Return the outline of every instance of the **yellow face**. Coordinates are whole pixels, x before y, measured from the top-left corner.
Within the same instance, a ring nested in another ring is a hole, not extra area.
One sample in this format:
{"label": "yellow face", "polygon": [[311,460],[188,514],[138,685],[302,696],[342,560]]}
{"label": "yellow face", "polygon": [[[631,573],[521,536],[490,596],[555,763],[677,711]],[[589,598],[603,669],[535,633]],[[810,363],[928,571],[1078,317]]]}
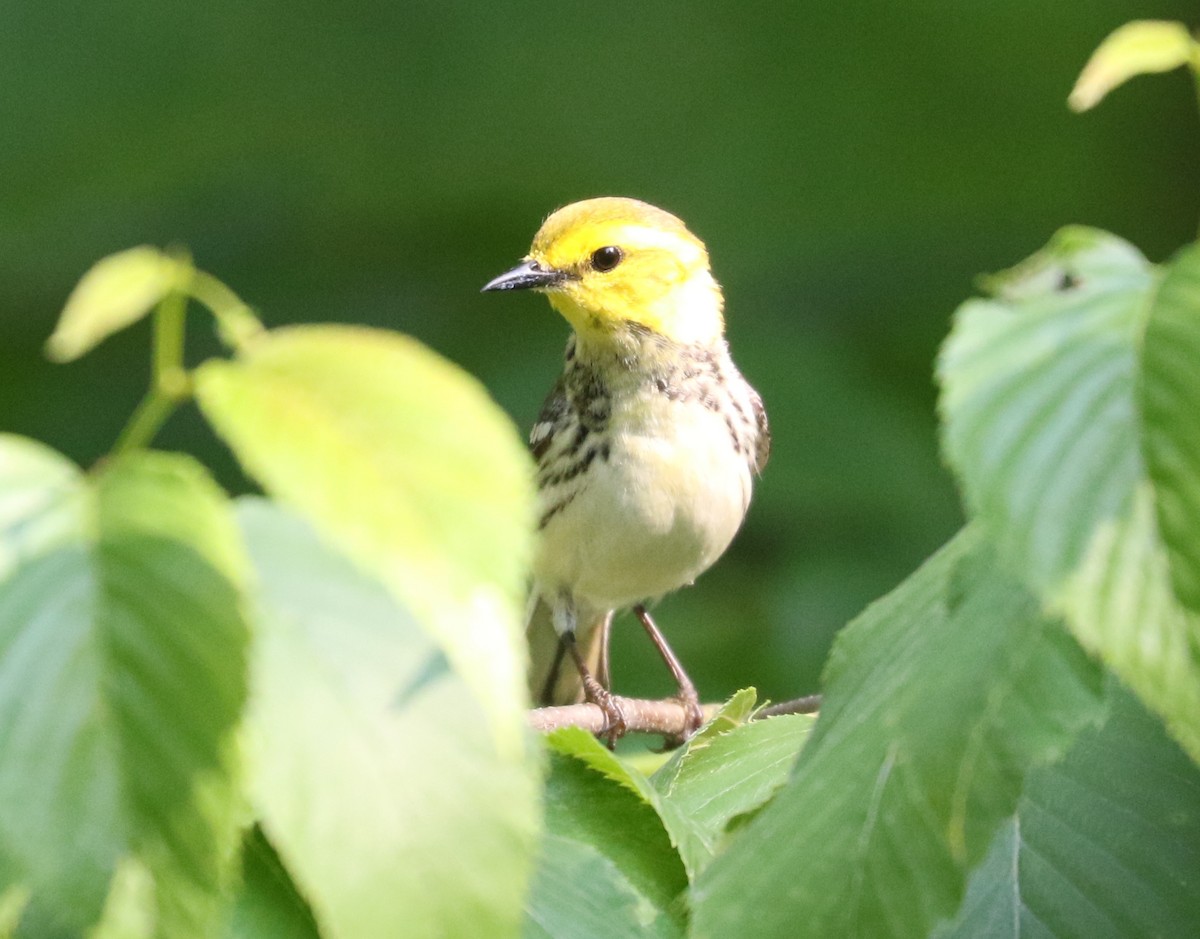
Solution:
{"label": "yellow face", "polygon": [[553,213],[539,230],[523,265],[491,282],[486,289],[532,289],[546,293],[553,305],[583,337],[599,340],[618,336],[632,323],[680,342],[706,342],[721,337],[723,330],[721,293],[709,270],[706,248],[675,216],[635,199],[599,198],[575,203]]}

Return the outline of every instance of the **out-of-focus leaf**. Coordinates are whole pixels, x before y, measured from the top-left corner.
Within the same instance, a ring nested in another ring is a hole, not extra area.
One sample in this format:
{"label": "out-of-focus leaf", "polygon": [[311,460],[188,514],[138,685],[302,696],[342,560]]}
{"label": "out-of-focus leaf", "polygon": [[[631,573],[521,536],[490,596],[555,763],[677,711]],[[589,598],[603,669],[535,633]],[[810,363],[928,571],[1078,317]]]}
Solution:
{"label": "out-of-focus leaf", "polygon": [[202,410],[245,467],[274,497],[298,510],[359,563],[374,571],[437,639],[478,700],[501,748],[515,759],[523,758],[525,727],[524,647],[519,624],[531,545],[533,503],[531,461],[511,423],[471,377],[408,337],[378,330],[325,325],[290,328],[269,333],[245,347],[237,359],[207,361],[195,374],[196,393]]}
{"label": "out-of-focus leaf", "polygon": [[57,325],[46,346],[47,355],[56,362],[67,362],[81,357],[110,335],[131,325],[147,314],[186,275],[188,267],[150,246],[140,246],[111,255],[96,263],[82,278],[69,297]]}
{"label": "out-of-focus leaf", "polygon": [[10,939],[15,934],[19,920],[28,902],[29,895],[27,888],[16,885],[12,885],[0,890],[0,939]]}
{"label": "out-of-focus leaf", "polygon": [[59,453],[39,442],[15,435],[0,434],[0,582],[24,560],[42,553],[47,547],[62,543],[79,534],[86,490],[78,467]]}
{"label": "out-of-focus leaf", "polygon": [[1185,25],[1178,22],[1141,20],[1124,24],[1109,35],[1094,52],[1079,77],[1068,99],[1069,106],[1076,111],[1085,111],[1095,106],[1112,90],[1137,75],[1170,71],[1193,60],[1197,53],[1197,47]]}
{"label": "out-of-focus leaf", "polygon": [[974,871],[963,906],[955,920],[935,931],[934,939],[1123,939],[1143,936],[1161,939],[1192,939],[1200,922],[1200,771],[1165,733],[1160,723],[1127,692],[1119,692],[1113,712],[1102,728],[1084,732],[1061,763],[1036,770],[1030,775],[1015,817],[1000,830],[985,861]]}
{"label": "out-of-focus leaf", "polygon": [[1180,600],[1194,611],[1200,611],[1200,394],[1200,246],[1193,245],[1171,261],[1153,301],[1141,347],[1141,382],[1138,388],[1147,471],[1153,483],[1159,529],[1169,557],[1172,583]]}
{"label": "out-of-focus leaf", "polygon": [[[17,560],[0,593],[0,853],[32,892],[34,902],[64,928],[78,931],[99,919],[114,873],[128,862],[142,866],[152,876],[156,931],[162,937],[193,937],[209,931],[217,916],[237,835],[230,740],[245,696],[244,656],[246,635],[238,587],[245,569],[225,498],[199,465],[185,457],[148,452],[118,459],[93,478],[72,475],[47,456],[46,491],[39,495],[27,478],[29,447],[8,438],[0,448],[0,469],[13,467],[25,494],[26,524],[11,524],[23,513],[8,511],[3,535],[8,556]],[[60,537],[27,537],[30,526]]]}
{"label": "out-of-focus leaf", "polygon": [[534,849],[537,760],[530,754],[520,761],[498,748],[481,705],[435,641],[383,585],[321,540],[305,521],[266,502],[252,499],[241,504],[240,516],[258,583],[257,629],[252,661],[253,696],[248,719],[252,799],[264,829],[328,939],[354,939],[361,936],[509,936],[517,931]]}
{"label": "out-of-focus leaf", "polygon": [[317,927],[307,902],[300,895],[274,849],[258,827],[249,831],[244,841],[242,856],[242,880],[224,939],[319,939]]}
{"label": "out-of-focus leaf", "polygon": [[[101,920],[87,935],[87,939],[154,939],[156,932],[156,886],[150,871],[142,864],[129,856],[119,863],[111,883]],[[36,936],[42,931],[43,925],[35,920],[30,924],[29,935]],[[23,921],[23,932],[26,925]]]}
{"label": "out-of-focus leaf", "polygon": [[1200,759],[1200,610],[1193,595],[1200,582],[1194,523],[1200,506],[1200,458],[1195,415],[1200,404],[1196,334],[1196,252],[1191,248],[1167,269],[1165,280],[1130,246],[1107,233],[1079,228],[1062,230],[1045,249],[1007,275],[995,279],[997,299],[969,301],[960,308],[940,360],[944,448],[962,484],[968,506],[998,546],[1005,561],[1036,590],[1049,610],[1063,615],[1083,645],[1096,652],[1160,714],[1194,758]]}
{"label": "out-of-focus leaf", "polygon": [[1031,768],[1060,754],[1100,709],[1099,672],[1061,626],[1040,616],[1036,600],[1002,570],[980,532],[968,530],[841,633],[830,662],[822,711],[788,781],[765,807],[728,839],[726,847],[692,885],[694,936],[721,937],[751,933],[759,937],[924,937],[937,920],[953,913],[964,892],[967,871],[982,859],[998,826],[1015,810],[1023,777]]}

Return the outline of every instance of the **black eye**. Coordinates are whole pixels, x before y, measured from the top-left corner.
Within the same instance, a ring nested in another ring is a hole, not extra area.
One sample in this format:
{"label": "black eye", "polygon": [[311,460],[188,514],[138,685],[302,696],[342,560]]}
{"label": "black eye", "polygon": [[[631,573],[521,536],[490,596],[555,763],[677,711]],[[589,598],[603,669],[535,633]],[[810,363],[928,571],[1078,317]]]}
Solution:
{"label": "black eye", "polygon": [[595,250],[590,257],[591,266],[598,272],[608,272],[615,268],[623,258],[623,251],[617,246],[606,246]]}

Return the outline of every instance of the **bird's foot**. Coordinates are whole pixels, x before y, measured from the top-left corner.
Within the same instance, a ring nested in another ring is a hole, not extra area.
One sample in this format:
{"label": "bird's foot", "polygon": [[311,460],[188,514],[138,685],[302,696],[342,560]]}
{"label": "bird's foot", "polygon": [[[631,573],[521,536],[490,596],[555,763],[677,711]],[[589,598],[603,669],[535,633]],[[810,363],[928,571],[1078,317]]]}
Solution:
{"label": "bird's foot", "polygon": [[569,653],[574,661],[580,676],[586,702],[593,704],[601,709],[605,717],[605,727],[596,735],[604,740],[610,750],[614,749],[616,742],[627,732],[628,726],[625,716],[615,696],[591,674],[579,651],[573,633],[565,633],[562,637],[562,645]]}
{"label": "bird's foot", "polygon": [[688,680],[681,684],[677,692],[672,698],[680,704],[684,712],[684,725],[681,733],[664,738],[664,750],[675,749],[687,742],[705,723],[703,709],[700,703],[699,696],[693,684]]}
{"label": "bird's foot", "polygon": [[595,705],[603,711],[606,723],[603,729],[596,734],[602,739],[610,750],[614,749],[617,741],[627,732],[628,726],[625,716],[616,696],[595,681],[589,674],[584,679],[584,691],[587,702]]}

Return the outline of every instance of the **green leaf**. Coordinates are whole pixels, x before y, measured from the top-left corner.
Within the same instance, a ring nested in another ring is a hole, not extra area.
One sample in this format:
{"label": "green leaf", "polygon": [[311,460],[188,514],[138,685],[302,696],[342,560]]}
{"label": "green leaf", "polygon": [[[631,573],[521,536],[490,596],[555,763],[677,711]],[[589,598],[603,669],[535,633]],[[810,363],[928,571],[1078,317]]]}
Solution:
{"label": "green leaf", "polygon": [[[544,738],[553,752],[571,757],[636,795],[658,814],[691,879],[713,859],[730,816],[753,808],[765,801],[784,774],[800,743],[799,726],[786,721],[776,724],[766,720],[745,737],[721,743],[712,756],[700,757],[745,722],[754,708],[755,692],[749,688],[736,693],[706,725],[649,778],[630,759],[621,757],[602,746],[592,734],[570,727],[557,730]],[[756,743],[759,749],[752,755],[746,751]]]}
{"label": "green leaf", "polygon": [[[41,498],[23,482],[33,524],[71,508],[74,524],[55,524],[62,541],[25,538],[28,527],[5,525],[5,547],[21,559],[0,587],[0,850],[39,902],[65,928],[79,930],[97,920],[121,858],[135,858],[154,878],[159,936],[202,936],[214,922],[237,838],[230,741],[246,693],[243,661],[246,633],[237,586],[243,574],[236,533],[223,495],[197,464],[184,457],[146,452],[117,460],[92,479],[51,472]],[[28,465],[29,446],[8,439],[0,447],[0,493],[8,489],[1,469],[16,467],[19,481]]]}
{"label": "green leaf", "polygon": [[791,768],[815,721],[813,715],[783,715],[738,726],[688,747],[679,760],[664,767],[651,778],[659,793],[692,822],[708,832],[711,843],[717,845],[730,822],[738,816],[751,812],[765,804],[787,779]]}
{"label": "green leaf", "polygon": [[591,734],[579,728],[566,727],[547,734],[544,739],[553,750],[563,755],[572,757],[638,796],[657,813],[684,865],[690,879],[710,861],[716,850],[716,836],[686,814],[674,803],[664,798],[650,780],[628,761],[609,751]]}
{"label": "green leaf", "polygon": [[[88,934],[87,939],[154,939],[156,934],[155,897],[155,883],[151,871],[134,859],[126,857],[119,864],[113,877],[101,921]],[[29,936],[41,935],[43,924],[35,920],[30,925]]]}
{"label": "green leaf", "polygon": [[526,696],[521,618],[532,537],[533,499],[531,460],[510,422],[468,375],[407,337],[385,331],[335,326],[306,326],[274,331],[251,343],[235,361],[207,361],[195,374],[195,389],[202,410],[245,467],[276,498],[299,511],[359,563],[376,574],[437,638],[484,708],[500,746],[514,755],[524,750]]}
{"label": "green leaf", "polygon": [[976,531],[968,530],[841,633],[829,664],[822,711],[788,781],[764,808],[729,838],[726,848],[693,884],[693,934],[699,937],[742,935],[751,922],[755,937],[924,937],[937,920],[953,913],[963,894],[968,869],[982,859],[998,826],[1014,811],[1023,778],[1030,768],[1059,756],[1079,729],[1100,711],[1100,675],[1064,629],[1040,617],[1036,601],[996,563],[991,548]]}
{"label": "green leaf", "polygon": [[322,541],[303,520],[262,500],[247,500],[239,513],[258,579],[257,627],[252,666],[254,692],[248,718],[252,799],[264,829],[328,939],[398,935],[504,936],[516,933],[536,840],[537,760],[528,752],[515,755],[501,750],[490,731],[486,715],[461,676],[451,669],[440,647],[383,585]]}
{"label": "green leaf", "polygon": [[1121,692],[1104,727],[1083,733],[1061,763],[1032,772],[1014,818],[1000,830],[985,861],[974,871],[963,907],[956,919],[935,932],[935,939],[973,939],[984,936],[1000,939],[1123,939],[1134,936],[1191,939],[1200,917],[1200,772],[1131,695]]}
{"label": "green leaf", "polygon": [[1094,107],[1112,90],[1134,77],[1142,74],[1166,72],[1193,61],[1196,55],[1196,45],[1184,24],[1177,22],[1142,20],[1124,24],[1109,35],[1094,52],[1078,79],[1068,99],[1071,108],[1081,112]]}
{"label": "green leaf", "polygon": [[10,939],[15,935],[17,927],[28,901],[28,890],[22,886],[12,885],[0,891],[0,939]]}
{"label": "green leaf", "polygon": [[1181,601],[1195,611],[1200,609],[1200,418],[1200,245],[1193,245],[1179,254],[1169,266],[1154,299],[1141,348],[1142,381],[1139,387],[1145,458],[1154,489],[1159,529],[1168,553],[1173,586]]}
{"label": "green leaf", "polygon": [[[670,786],[678,774],[680,766],[685,757],[702,748],[715,738],[746,723],[753,716],[758,694],[754,688],[744,688],[735,693],[683,746],[675,749],[664,759],[661,755],[648,752],[645,756],[654,756],[654,760],[645,771],[651,777],[656,788],[661,792]],[[625,758],[621,762],[640,768],[638,759]]]}
{"label": "green leaf", "polygon": [[319,933],[308,904],[299,893],[271,844],[259,827],[254,827],[246,835],[242,854],[242,881],[225,934],[226,939],[319,939]]}
{"label": "green leaf", "polygon": [[23,561],[44,552],[48,547],[65,542],[78,532],[86,491],[79,468],[59,453],[38,442],[14,435],[0,434],[0,584]]}
{"label": "green leaf", "polygon": [[644,800],[621,783],[598,773],[577,759],[553,752],[545,797],[545,826],[536,871],[526,907],[525,937],[552,937],[556,939],[584,939],[633,936],[678,937],[684,934],[679,897],[687,882],[682,862],[672,847],[660,818]]}
{"label": "green leaf", "polygon": [[81,357],[109,336],[133,324],[144,316],[188,275],[188,266],[150,246],[139,246],[107,257],[96,263],[83,277],[68,298],[56,328],[46,345],[46,355],[56,362],[67,362]]}
{"label": "green leaf", "polygon": [[1096,652],[1161,715],[1194,758],[1200,759],[1200,613],[1190,604],[1197,580],[1196,516],[1200,502],[1195,417],[1198,402],[1194,284],[1196,256],[1192,248],[1167,270],[1165,280],[1128,245],[1105,232],[1066,228],[1041,252],[999,280],[997,299],[969,301],[960,308],[939,364],[944,449],[962,484],[969,510],[986,528],[1010,566],[1035,588],[1050,611],[1063,615],[1084,646]]}

